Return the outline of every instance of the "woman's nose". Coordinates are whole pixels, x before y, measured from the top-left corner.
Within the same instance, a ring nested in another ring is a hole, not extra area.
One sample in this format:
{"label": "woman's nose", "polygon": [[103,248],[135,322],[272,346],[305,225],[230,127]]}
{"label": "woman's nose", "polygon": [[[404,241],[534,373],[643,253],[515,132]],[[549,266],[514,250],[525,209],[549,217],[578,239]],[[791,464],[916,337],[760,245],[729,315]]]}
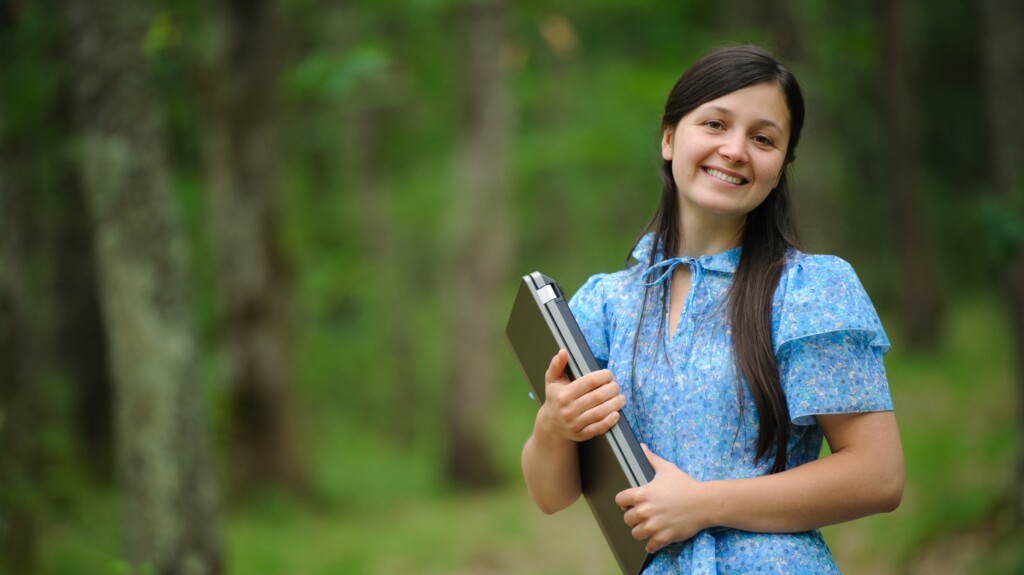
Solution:
{"label": "woman's nose", "polygon": [[747,142],[745,136],[740,134],[732,135],[723,142],[719,150],[720,155],[729,162],[736,163],[745,163],[749,159],[746,146]]}

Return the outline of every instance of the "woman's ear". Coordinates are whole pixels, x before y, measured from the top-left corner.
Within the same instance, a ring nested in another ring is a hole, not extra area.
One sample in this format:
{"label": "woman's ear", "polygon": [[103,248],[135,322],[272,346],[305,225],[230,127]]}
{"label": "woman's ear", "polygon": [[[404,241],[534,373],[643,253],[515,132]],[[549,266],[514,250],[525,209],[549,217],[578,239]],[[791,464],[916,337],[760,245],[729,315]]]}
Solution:
{"label": "woman's ear", "polygon": [[671,161],[673,156],[674,130],[672,127],[666,127],[663,131],[663,137],[661,142],[662,156],[664,160]]}

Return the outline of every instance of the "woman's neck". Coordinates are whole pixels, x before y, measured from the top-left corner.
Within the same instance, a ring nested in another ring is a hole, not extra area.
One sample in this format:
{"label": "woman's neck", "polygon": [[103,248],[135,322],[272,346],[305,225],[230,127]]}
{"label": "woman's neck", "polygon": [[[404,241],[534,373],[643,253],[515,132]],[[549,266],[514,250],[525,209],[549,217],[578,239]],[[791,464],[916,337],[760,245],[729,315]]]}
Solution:
{"label": "woman's neck", "polygon": [[687,218],[684,214],[680,214],[680,220],[682,224],[680,231],[680,252],[678,256],[700,257],[701,256],[720,253],[736,247],[740,244],[745,217],[735,218]]}

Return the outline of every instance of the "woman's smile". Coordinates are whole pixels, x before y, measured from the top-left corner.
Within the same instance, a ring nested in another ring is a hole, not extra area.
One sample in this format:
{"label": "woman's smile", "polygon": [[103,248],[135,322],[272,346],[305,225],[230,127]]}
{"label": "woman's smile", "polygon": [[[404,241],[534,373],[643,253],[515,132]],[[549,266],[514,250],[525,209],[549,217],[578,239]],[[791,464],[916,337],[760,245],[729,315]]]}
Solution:
{"label": "woman's smile", "polygon": [[703,167],[704,172],[717,179],[735,185],[743,185],[748,181],[744,178],[727,171],[709,167]]}

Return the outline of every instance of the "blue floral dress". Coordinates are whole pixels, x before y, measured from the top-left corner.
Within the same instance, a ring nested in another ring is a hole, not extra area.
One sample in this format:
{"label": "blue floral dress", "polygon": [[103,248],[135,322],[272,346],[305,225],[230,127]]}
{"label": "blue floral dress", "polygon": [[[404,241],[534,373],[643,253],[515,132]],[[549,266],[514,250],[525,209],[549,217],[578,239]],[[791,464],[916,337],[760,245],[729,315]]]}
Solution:
{"label": "blue floral dress", "polygon": [[[599,363],[611,370],[627,400],[623,413],[641,440],[656,453],[698,480],[733,479],[768,474],[773,457],[755,461],[758,415],[746,384],[739,381],[732,353],[726,295],[740,256],[740,248],[699,258],[659,258],[654,266],[647,267],[654,236],[648,233],[635,248],[632,256],[640,263],[620,272],[591,276],[569,303]],[[850,264],[837,257],[805,254],[791,249],[774,298],[772,313],[772,340],[791,419],[791,434],[788,446],[788,468],[817,459],[824,437],[814,415],[893,410],[882,358],[890,346],[875,309]],[[659,551],[644,574],[826,574],[839,572],[818,530],[788,534],[766,534],[714,527]],[[692,280],[675,333],[668,338],[668,317],[662,317],[662,290],[668,290],[674,266],[689,265]],[[648,306],[637,336],[642,305]],[[645,285],[654,287],[644,304]]]}

